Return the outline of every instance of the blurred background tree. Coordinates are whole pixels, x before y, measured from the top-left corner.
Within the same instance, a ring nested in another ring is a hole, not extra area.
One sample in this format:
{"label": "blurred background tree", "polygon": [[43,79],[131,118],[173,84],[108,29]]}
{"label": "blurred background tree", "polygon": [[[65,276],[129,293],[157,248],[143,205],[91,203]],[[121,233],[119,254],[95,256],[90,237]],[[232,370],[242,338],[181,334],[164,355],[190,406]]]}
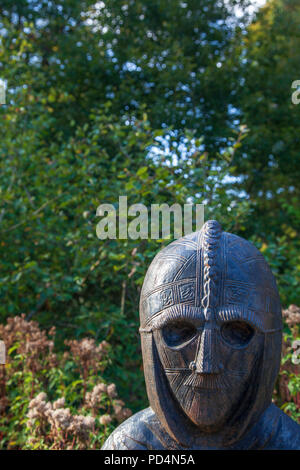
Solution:
{"label": "blurred background tree", "polygon": [[249,17],[247,7],[252,2],[230,0],[144,1],[109,0],[102,2],[68,0],[56,1],[21,0],[14,3],[2,0],[0,15],[0,75],[7,83],[7,104],[0,107],[0,190],[1,252],[0,273],[1,319],[23,312],[46,328],[56,325],[58,348],[66,337],[77,338],[89,335],[98,340],[108,339],[112,345],[113,366],[105,370],[107,379],[116,381],[118,388],[133,410],[146,404],[138,332],[138,299],[143,277],[153,256],[168,240],[99,240],[96,236],[96,208],[102,203],[118,204],[118,195],[128,195],[128,204],[138,203],[206,203],[206,217],[219,219],[224,228],[251,239],[265,254],[276,275],[284,305],[299,304],[299,166],[297,150],[300,107],[291,103],[291,82],[297,79],[300,12],[295,0],[270,0],[257,16]]}
{"label": "blurred background tree", "polygon": [[242,69],[240,84],[237,89],[235,105],[237,122],[246,123],[250,131],[241,148],[237,150],[233,163],[236,167],[234,173],[239,179],[238,188],[247,193],[252,214],[247,224],[247,234],[260,241],[265,255],[269,258],[273,271],[277,274],[281,289],[282,300],[284,304],[299,303],[299,252],[300,209],[299,205],[300,185],[300,156],[299,152],[300,136],[300,107],[292,103],[292,83],[299,78],[300,40],[300,3],[294,0],[271,0],[259,12],[237,49]]}

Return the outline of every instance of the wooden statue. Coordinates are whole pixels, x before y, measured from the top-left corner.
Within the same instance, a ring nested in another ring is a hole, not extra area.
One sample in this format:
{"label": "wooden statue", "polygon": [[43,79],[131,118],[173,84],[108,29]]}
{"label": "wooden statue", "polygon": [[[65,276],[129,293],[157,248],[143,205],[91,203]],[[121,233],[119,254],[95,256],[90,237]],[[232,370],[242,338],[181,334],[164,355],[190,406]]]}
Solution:
{"label": "wooden statue", "polygon": [[282,322],[280,302],[275,280],[262,254],[249,242],[235,235],[223,232],[218,222],[212,220],[205,223],[201,230],[173,242],[159,252],[148,269],[142,289],[140,303],[140,328],[145,378],[150,407],[136,414],[120,425],[104,444],[103,449],[180,449],[300,449],[300,426],[272,403],[272,392],[279,369],[281,356]]}

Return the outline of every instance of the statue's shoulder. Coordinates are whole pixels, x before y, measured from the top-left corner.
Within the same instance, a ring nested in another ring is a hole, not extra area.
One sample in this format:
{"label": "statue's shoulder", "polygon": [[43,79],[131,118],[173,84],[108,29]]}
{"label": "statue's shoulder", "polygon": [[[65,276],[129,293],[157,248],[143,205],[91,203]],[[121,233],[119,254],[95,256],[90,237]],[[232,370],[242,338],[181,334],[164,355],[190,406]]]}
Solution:
{"label": "statue's shoulder", "polygon": [[269,409],[273,417],[273,423],[272,430],[269,435],[268,442],[265,446],[266,449],[283,450],[300,450],[300,425],[291,418],[285,413],[276,406],[272,404]]}
{"label": "statue's shoulder", "polygon": [[163,449],[162,445],[158,442],[157,438],[153,432],[153,430],[159,423],[152,409],[150,407],[135,414],[128,419],[115,429],[103,445],[102,450],[136,450]]}

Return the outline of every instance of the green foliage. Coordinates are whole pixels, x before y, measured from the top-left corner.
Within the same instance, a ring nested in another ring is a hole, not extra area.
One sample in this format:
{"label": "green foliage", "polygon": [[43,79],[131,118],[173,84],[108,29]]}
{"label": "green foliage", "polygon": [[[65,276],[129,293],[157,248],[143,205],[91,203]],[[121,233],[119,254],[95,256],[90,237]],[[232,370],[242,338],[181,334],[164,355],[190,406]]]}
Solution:
{"label": "green foliage", "polygon": [[[252,240],[262,251],[270,263],[278,282],[283,305],[299,304],[299,185],[298,128],[300,107],[291,104],[291,82],[297,79],[299,8],[295,0],[271,0],[247,29],[245,17],[236,19],[232,11],[237,4],[243,10],[247,1],[126,1],[109,0],[96,8],[93,1],[64,0],[60,2],[28,0],[14,2],[2,0],[0,16],[1,33],[0,52],[1,78],[7,80],[7,104],[0,107],[0,298],[0,317],[3,323],[8,316],[25,312],[45,327],[57,326],[57,347],[62,350],[65,338],[93,337],[97,341],[108,339],[112,345],[111,358],[113,366],[103,372],[105,379],[115,382],[134,412],[147,404],[138,334],[138,302],[141,285],[147,268],[157,251],[171,240],[99,240],[96,235],[96,210],[100,203],[111,203],[118,209],[118,196],[127,195],[129,204],[206,203],[206,219],[217,218],[225,228]],[[78,392],[79,384],[66,393],[71,402]],[[53,383],[58,383],[62,368],[51,376]]]}
{"label": "green foliage", "polygon": [[298,0],[269,0],[259,12],[245,34],[241,35],[238,45],[235,50],[235,59],[240,66],[240,84],[236,91],[234,104],[236,124],[246,123],[250,131],[241,148],[237,150],[233,163],[235,167],[235,174],[239,179],[238,188],[246,192],[249,199],[252,217],[247,223],[247,233],[255,238],[260,238],[267,246],[265,251],[275,270],[280,286],[283,304],[299,303],[299,233],[300,227],[299,194],[300,162],[299,156],[300,106],[292,103],[292,83],[299,78],[299,48],[300,6]]}
{"label": "green foliage", "polygon": [[[137,330],[139,291],[145,270],[162,242],[119,240],[99,241],[96,236],[96,208],[101,202],[117,204],[119,195],[128,195],[128,204],[203,202],[203,195],[219,213],[227,209],[228,198],[216,177],[226,173],[226,158],[217,157],[217,150],[229,144],[221,139],[228,134],[235,137],[225,123],[228,118],[228,88],[235,86],[228,78],[225,83],[217,61],[225,62],[234,28],[228,23],[235,1],[219,4],[211,0],[203,2],[139,2],[109,1],[97,11],[91,1],[80,2],[69,0],[57,2],[24,0],[15,4],[4,0],[0,17],[2,36],[0,47],[1,75],[8,82],[7,105],[0,107],[1,270],[0,274],[1,318],[24,311],[44,325],[56,325],[60,343],[66,336],[78,338],[90,333],[97,339],[107,338],[112,342],[115,365],[114,374],[136,408],[146,403]],[[204,154],[204,147],[216,150],[210,155]],[[127,383],[134,384],[129,392]],[[212,204],[215,191],[218,198]]]}

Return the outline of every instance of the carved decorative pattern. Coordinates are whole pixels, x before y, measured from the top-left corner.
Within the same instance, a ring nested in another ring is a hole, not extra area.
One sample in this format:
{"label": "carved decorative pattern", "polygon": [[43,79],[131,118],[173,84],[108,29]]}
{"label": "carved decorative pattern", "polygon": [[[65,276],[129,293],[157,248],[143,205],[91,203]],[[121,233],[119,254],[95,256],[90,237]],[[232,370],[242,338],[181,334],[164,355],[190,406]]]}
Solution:
{"label": "carved decorative pattern", "polygon": [[182,302],[193,300],[195,296],[195,288],[194,284],[185,284],[187,285],[183,285],[179,286],[179,301]]}
{"label": "carved decorative pattern", "polygon": [[162,306],[165,307],[167,307],[173,304],[174,302],[173,296],[172,289],[168,289],[160,292],[160,297],[162,302]]}

